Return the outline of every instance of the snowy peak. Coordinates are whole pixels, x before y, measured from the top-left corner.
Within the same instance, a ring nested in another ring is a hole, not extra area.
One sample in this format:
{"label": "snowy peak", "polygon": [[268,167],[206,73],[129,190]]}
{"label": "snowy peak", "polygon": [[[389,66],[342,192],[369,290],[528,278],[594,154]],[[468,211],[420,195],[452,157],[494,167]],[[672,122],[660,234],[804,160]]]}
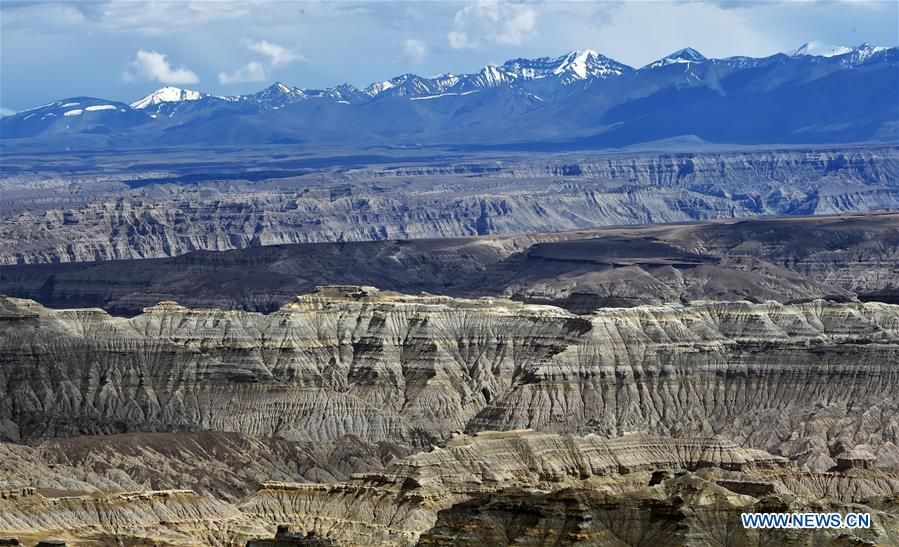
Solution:
{"label": "snowy peak", "polygon": [[533,59],[514,59],[506,62],[500,67],[502,71],[517,79],[528,80],[534,80],[553,76],[557,77],[565,84],[590,78],[601,78],[620,75],[631,70],[628,66],[608,58],[592,50],[576,50],[557,58],[544,57]]}
{"label": "snowy peak", "polygon": [[810,42],[789,53],[793,58],[809,58],[813,61],[827,60],[832,59],[847,67],[859,66],[868,62],[874,58],[880,58],[884,55],[896,55],[897,48],[890,48],[863,43],[854,47],[829,45],[818,42]]}
{"label": "snowy peak", "polygon": [[295,87],[291,87],[279,81],[268,87],[254,94],[242,97],[239,99],[266,103],[270,103],[275,106],[282,106],[305,98],[306,94],[300,89]]}
{"label": "snowy peak", "polygon": [[381,93],[393,87],[394,87],[394,83],[389,80],[386,81],[378,82],[371,84],[364,89],[363,92],[372,97]]}
{"label": "snowy peak", "polygon": [[850,53],[855,63],[858,63],[866,60],[872,56],[887,51],[891,49],[896,50],[896,48],[889,48],[881,46],[873,46],[867,43],[863,43],[853,49]]}
{"label": "snowy peak", "polygon": [[598,59],[598,54],[594,51],[588,50],[570,52],[553,72],[556,74],[562,74],[569,71],[580,79],[586,79],[589,68],[595,65]]}
{"label": "snowy peak", "polygon": [[566,55],[558,67],[554,70],[554,74],[561,76],[568,76],[575,79],[582,80],[590,78],[602,78],[620,75],[633,69],[589,49],[587,50],[574,51]]}
{"label": "snowy peak", "polygon": [[486,88],[499,86],[509,80],[508,74],[500,70],[494,66],[488,66],[483,68],[477,73],[468,77],[466,79],[470,81],[473,87],[480,88]]}
{"label": "snowy peak", "polygon": [[642,68],[653,68],[662,66],[666,66],[674,64],[682,64],[699,63],[707,61],[709,60],[693,48],[688,47],[672,53],[661,59],[660,59]]}
{"label": "snowy peak", "polygon": [[135,109],[142,109],[163,103],[199,100],[206,95],[197,91],[181,89],[174,87],[168,86],[159,89],[143,98],[129,105]]}
{"label": "snowy peak", "polygon": [[702,62],[708,60],[707,58],[694,49],[689,47],[677,51],[666,57],[668,59],[685,62]]}
{"label": "snowy peak", "polygon": [[852,51],[852,48],[845,46],[837,46],[826,44],[819,42],[812,41],[806,43],[788,54],[793,57],[804,56],[812,56],[831,57],[848,53]]}
{"label": "snowy peak", "polygon": [[390,80],[373,84],[367,87],[364,92],[368,95],[373,97],[377,95],[394,96],[407,96],[411,97],[428,96],[446,91],[446,87],[453,80],[440,77],[430,79],[421,77],[414,74],[408,73],[393,78]]}
{"label": "snowy peak", "polygon": [[886,47],[872,45],[864,43],[854,47],[829,45],[818,42],[808,42],[797,49],[789,53],[792,57],[804,56],[827,57],[835,57],[850,54],[854,54],[864,58],[877,53],[891,49]]}
{"label": "snowy peak", "polygon": [[301,95],[304,93],[298,88],[289,86],[279,81],[272,85],[252,95],[254,97],[277,97]]}
{"label": "snowy peak", "polygon": [[495,87],[517,81],[525,81],[547,79],[566,85],[582,80],[617,76],[634,70],[628,66],[608,58],[592,50],[577,50],[556,58],[546,57],[531,59],[520,58],[507,61],[500,66],[489,65],[474,73],[458,75],[449,73],[432,78],[425,78],[412,74],[406,74],[387,80],[370,84],[362,92],[369,97],[382,95],[418,97],[448,95]]}
{"label": "snowy peak", "polygon": [[[371,98],[363,92],[350,84],[344,83],[321,92],[318,96],[326,97],[335,99],[342,103],[353,104],[359,103]],[[311,95],[310,91],[306,90],[307,95]]]}
{"label": "snowy peak", "polygon": [[151,122],[153,118],[142,111],[133,109],[124,103],[89,97],[75,97],[60,100],[3,117],[3,132],[22,137],[29,137],[41,134],[70,135],[78,133],[107,134],[128,129]]}

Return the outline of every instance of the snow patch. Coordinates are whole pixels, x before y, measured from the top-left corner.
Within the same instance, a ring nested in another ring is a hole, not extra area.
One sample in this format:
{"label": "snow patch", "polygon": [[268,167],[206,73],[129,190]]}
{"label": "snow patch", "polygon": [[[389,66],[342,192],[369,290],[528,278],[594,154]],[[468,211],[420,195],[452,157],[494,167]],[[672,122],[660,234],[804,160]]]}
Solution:
{"label": "snow patch", "polygon": [[73,109],[75,110],[71,110],[64,112],[64,116],[68,117],[81,115],[84,111],[81,109]]}
{"label": "snow patch", "polygon": [[434,95],[418,97],[410,97],[410,100],[414,101],[421,100],[428,100],[433,99],[450,96],[462,96],[471,94],[479,92],[479,90],[468,91],[459,93],[455,93],[451,92]]}
{"label": "snow patch", "polygon": [[597,52],[590,50],[577,51],[572,52],[566,56],[565,61],[556,68],[553,72],[557,75],[561,74],[568,70],[572,71],[580,79],[586,79],[587,75],[587,65],[590,58],[597,59]]}
{"label": "snow patch", "polygon": [[374,96],[394,87],[396,87],[394,83],[388,80],[372,84],[365,89],[365,93],[369,94],[370,96]]}
{"label": "snow patch", "polygon": [[113,105],[109,105],[107,104],[105,105],[93,105],[87,107],[83,110],[90,111],[115,110],[117,108]]}

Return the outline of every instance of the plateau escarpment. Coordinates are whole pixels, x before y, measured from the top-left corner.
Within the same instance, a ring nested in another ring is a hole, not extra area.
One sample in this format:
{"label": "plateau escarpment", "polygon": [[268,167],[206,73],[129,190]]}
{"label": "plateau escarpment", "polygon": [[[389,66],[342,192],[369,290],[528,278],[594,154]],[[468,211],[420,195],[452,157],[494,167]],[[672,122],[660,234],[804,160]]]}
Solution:
{"label": "plateau escarpment", "polygon": [[515,156],[494,158],[446,154],[427,163],[423,158],[404,158],[378,165],[352,165],[354,158],[255,157],[244,160],[273,166],[266,170],[235,167],[219,156],[191,164],[173,150],[171,163],[128,155],[117,165],[114,159],[97,159],[103,166],[74,175],[64,155],[56,172],[47,158],[12,157],[0,190],[4,212],[0,221],[0,264],[19,264],[94,261],[178,256],[196,250],[216,251],[295,243],[433,238],[577,230],[602,226],[774,215],[825,214],[868,211],[899,207],[899,157],[894,147],[654,154],[573,154],[532,159]]}
{"label": "plateau escarpment", "polygon": [[899,363],[899,306],[876,303],[704,303],[605,310],[581,317],[558,308],[490,298],[469,300],[427,295],[409,296],[362,287],[328,287],[300,297],[272,314],[185,308],[164,302],[131,319],[113,317],[100,310],[49,310],[31,301],[3,298],[0,322],[0,386],[6,395],[0,405],[0,425],[7,440],[26,440],[121,432],[214,430],[299,441],[331,442],[351,434],[367,442],[424,448],[459,431],[534,429],[551,432],[617,436],[630,432],[683,436],[725,435],[742,445],[793,458],[807,470],[830,469],[838,452],[858,446],[871,452],[880,466],[896,467]]}
{"label": "plateau escarpment", "polygon": [[377,286],[406,293],[427,292],[467,297],[489,295],[560,306],[576,313],[590,313],[602,307],[718,300],[799,302],[817,299],[899,302],[899,213],[730,220],[683,224],[612,227],[575,232],[430,240],[311,244],[259,247],[217,253],[197,252],[173,258],[73,264],[0,265],[0,285],[7,294],[33,299],[51,307],[100,307],[119,314],[134,315],[162,300],[174,300],[186,305],[267,312],[279,309],[297,294],[310,291],[317,285],[340,283]]}

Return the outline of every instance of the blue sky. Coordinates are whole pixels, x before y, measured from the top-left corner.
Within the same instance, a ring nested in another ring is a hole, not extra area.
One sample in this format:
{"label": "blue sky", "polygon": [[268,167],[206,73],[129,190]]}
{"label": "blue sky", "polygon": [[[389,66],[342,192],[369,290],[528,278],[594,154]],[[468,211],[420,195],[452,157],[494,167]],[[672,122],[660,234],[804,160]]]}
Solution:
{"label": "blue sky", "polygon": [[168,84],[220,94],[253,92],[276,80],[306,88],[327,87],[346,82],[360,86],[409,71],[428,76],[446,72],[468,72],[515,57],[555,56],[571,50],[589,48],[632,66],[640,66],[688,45],[711,57],[738,55],[762,56],[793,49],[810,40],[837,45],[897,45],[897,1],[746,0],[733,2],[711,1],[504,2],[290,2],[286,1],[200,2],[22,2],[3,0],[0,4],[0,104],[5,114],[68,96],[86,95],[130,102]]}

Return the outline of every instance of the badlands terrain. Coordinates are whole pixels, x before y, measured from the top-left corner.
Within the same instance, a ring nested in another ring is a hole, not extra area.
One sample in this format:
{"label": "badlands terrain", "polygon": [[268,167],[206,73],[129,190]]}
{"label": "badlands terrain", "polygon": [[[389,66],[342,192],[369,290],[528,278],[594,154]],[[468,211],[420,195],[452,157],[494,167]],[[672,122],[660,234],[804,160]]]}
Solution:
{"label": "badlands terrain", "polygon": [[[606,308],[581,316],[556,307],[486,297],[473,299],[395,293],[362,286],[327,286],[297,297],[272,314],[189,308],[163,301],[128,319],[96,309],[52,310],[30,300],[5,297],[0,304],[0,383],[6,395],[0,408],[3,461],[0,532],[26,542],[49,537],[70,541],[181,544],[232,544],[273,536],[275,525],[289,525],[305,541],[363,544],[579,543],[610,545],[707,544],[771,545],[794,541],[836,545],[851,541],[896,542],[897,534],[899,375],[899,307],[890,304],[815,300],[801,304],[722,302]],[[864,530],[794,533],[745,531],[736,519],[741,511],[870,511],[876,525]]]}
{"label": "badlands terrain", "polygon": [[193,252],[175,258],[0,266],[0,283],[8,295],[34,299],[53,307],[98,307],[131,317],[162,300],[174,300],[186,305],[266,312],[275,311],[298,295],[325,284],[374,284],[381,288],[415,294],[422,292],[465,297],[496,296],[563,307],[575,313],[588,313],[603,307],[625,307],[643,304],[687,303],[699,300],[800,302],[820,298],[841,301],[861,300],[899,303],[899,212],[806,217],[757,218],[681,224],[615,227],[566,232],[506,236],[265,246],[222,252]]}
{"label": "badlands terrain", "polygon": [[[0,546],[544,546],[899,546],[899,58],[891,6],[772,6],[781,17],[750,15],[764,3],[676,2],[664,7],[629,4],[624,11],[650,13],[637,28],[665,28],[665,37],[615,31],[617,4],[582,6],[565,18],[563,3],[340,3],[36,3],[3,1],[3,94],[0,121]],[[592,50],[502,61],[511,51],[537,52],[531,38],[584,42],[598,30],[632,60],[679,37],[713,44],[669,16],[688,7],[704,27],[716,11],[729,14],[717,51],[733,54],[742,43],[767,56],[711,58],[688,46],[633,67]],[[868,528],[744,529],[742,513],[867,513]],[[791,25],[805,33],[884,40],[842,47],[811,42],[787,53],[768,50],[795,38]],[[405,37],[405,57],[448,61],[439,77],[386,72],[412,69],[395,41]],[[453,51],[424,38],[440,27],[426,15],[439,5],[454,25],[438,32]],[[384,28],[374,35],[346,18]],[[270,79],[295,76],[301,88]]]}
{"label": "badlands terrain", "polygon": [[[270,150],[124,152],[119,155],[11,154],[4,157],[0,215],[0,543],[33,545],[50,538],[74,545],[890,545],[899,543],[899,167],[895,146],[843,148],[497,156],[441,150],[347,156],[275,154]],[[873,525],[867,529],[747,530],[740,523],[741,512],[869,512]]]}
{"label": "badlands terrain", "polygon": [[254,148],[247,150],[147,151],[116,154],[76,153],[6,154],[0,191],[0,265],[172,257],[199,250],[218,251],[282,244],[414,239],[568,231],[606,226],[776,215],[839,214],[899,207],[899,152],[894,145],[861,147],[659,153],[528,155],[524,154],[486,155],[439,149],[411,152],[380,150],[364,155],[330,150],[289,154],[280,149]]}

